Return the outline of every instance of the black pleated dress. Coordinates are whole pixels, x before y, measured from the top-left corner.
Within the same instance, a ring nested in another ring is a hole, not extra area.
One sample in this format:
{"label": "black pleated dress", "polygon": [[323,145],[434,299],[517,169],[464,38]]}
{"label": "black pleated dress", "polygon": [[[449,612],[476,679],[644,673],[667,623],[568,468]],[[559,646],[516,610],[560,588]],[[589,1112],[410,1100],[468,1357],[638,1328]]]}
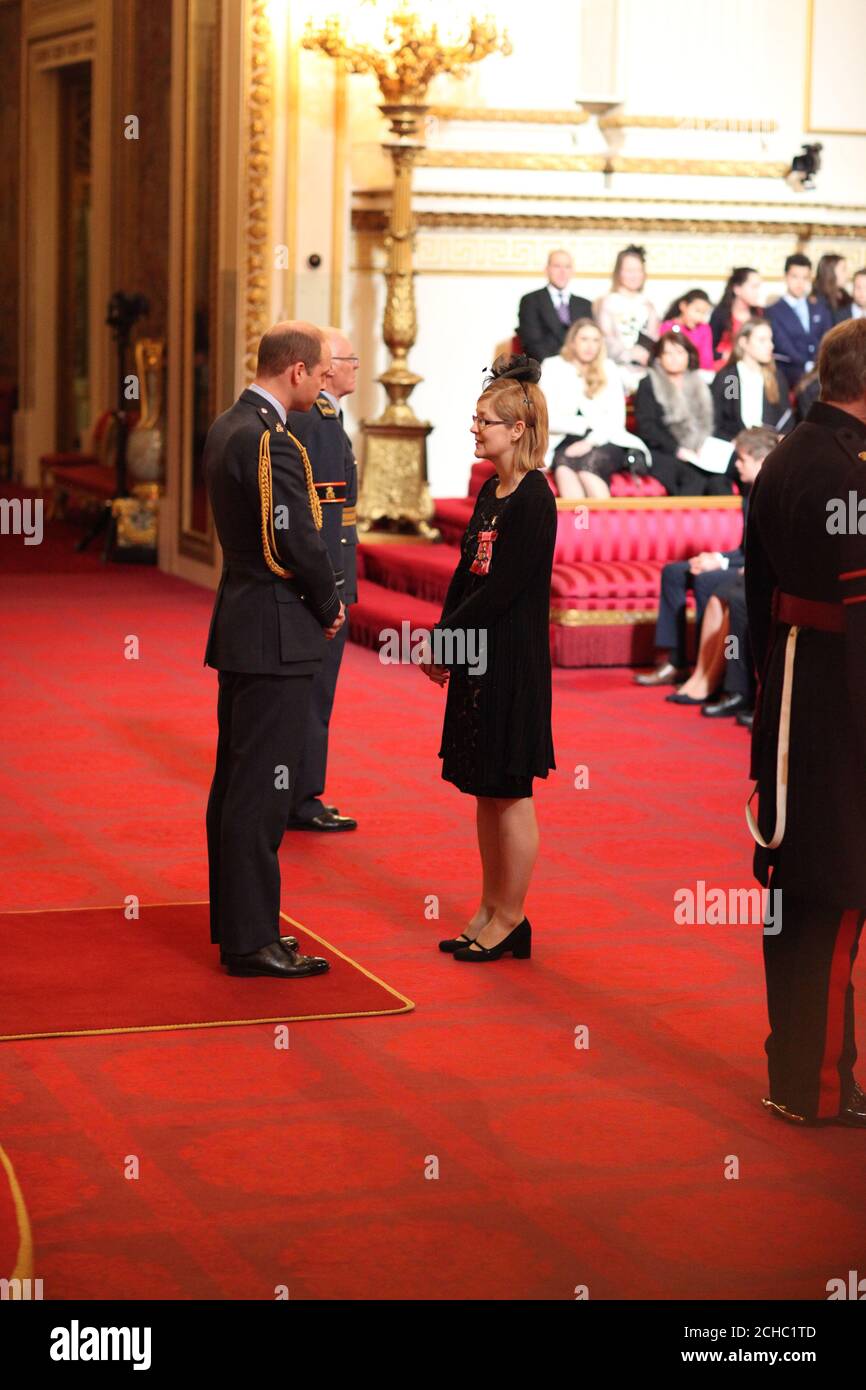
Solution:
{"label": "black pleated dress", "polygon": [[[555,768],[551,723],[551,668],[549,638],[550,583],[556,534],[556,502],[543,472],[531,469],[508,497],[496,498],[497,474],[482,486],[462,544],[461,558],[450,585],[437,629],[473,633],[478,651],[478,634],[484,631],[486,668],[473,675],[466,662],[449,664],[450,674],[441,746],[442,777],[468,795],[504,798],[532,796],[532,781]],[[466,650],[474,650],[466,638]]]}

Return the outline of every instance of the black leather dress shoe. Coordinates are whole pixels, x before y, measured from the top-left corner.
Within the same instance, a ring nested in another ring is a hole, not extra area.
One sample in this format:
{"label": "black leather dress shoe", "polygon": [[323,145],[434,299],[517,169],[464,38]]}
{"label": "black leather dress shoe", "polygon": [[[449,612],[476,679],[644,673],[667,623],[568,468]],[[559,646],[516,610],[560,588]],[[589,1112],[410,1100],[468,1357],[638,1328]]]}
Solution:
{"label": "black leather dress shoe", "polygon": [[339,816],[339,809],[335,806],[329,805],[325,805],[324,808],[328,813],[335,816]]}
{"label": "black leather dress shoe", "polygon": [[754,717],[754,710],[748,710],[746,711],[741,711],[736,714],[736,723],[740,726],[745,728],[751,732],[753,727]]}
{"label": "black leather dress shoe", "polygon": [[694,697],[677,692],[665,697],[666,702],[682,705],[695,706],[705,704],[705,698]]}
{"label": "black leather dress shoe", "polygon": [[738,692],[724,692],[714,699],[704,704],[702,715],[708,717],[731,717],[748,708],[746,697]]}
{"label": "black leather dress shoe", "polygon": [[281,936],[279,943],[282,948],[294,963],[307,962],[316,969],[311,973],[322,973],[329,969],[329,962],[322,957],[304,955],[300,952],[298,939],[293,936]]}
{"label": "black leather dress shoe", "polygon": [[657,667],[653,672],[636,675],[634,679],[636,684],[647,687],[652,687],[671,684],[676,685],[682,684],[688,677],[688,672],[676,667],[671,661],[666,661]]}
{"label": "black leather dress shoe", "polygon": [[293,830],[328,832],[348,831],[357,828],[357,821],[351,817],[338,815],[326,810],[323,814],[309,819],[292,819],[288,821],[287,828]]}
{"label": "black leather dress shoe", "polygon": [[323,958],[302,956],[296,949],[286,947],[281,940],[267,945],[254,952],[240,955],[226,954],[222,959],[230,975],[240,977],[267,976],[279,978],[297,978],[324,973],[330,966]]}

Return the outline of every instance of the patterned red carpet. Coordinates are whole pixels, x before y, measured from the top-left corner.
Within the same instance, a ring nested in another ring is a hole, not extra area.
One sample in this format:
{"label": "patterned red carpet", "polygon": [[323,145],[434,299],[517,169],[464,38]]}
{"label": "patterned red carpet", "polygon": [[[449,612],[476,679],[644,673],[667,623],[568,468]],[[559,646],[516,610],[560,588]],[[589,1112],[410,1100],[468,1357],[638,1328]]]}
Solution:
{"label": "patterned red carpet", "polygon": [[[752,885],[744,819],[746,736],[634,687],[624,670],[554,672],[556,774],[537,793],[544,848],[529,908],[535,931],[533,960],[467,968],[436,952],[436,938],[459,930],[477,891],[470,803],[437,778],[442,694],[412,669],[381,665],[373,652],[349,644],[336,707],[329,797],[362,823],[352,835],[287,835],[282,852],[285,910],[416,1002],[413,1014],[291,1025],[289,1050],[275,1049],[273,1026],[9,1042],[0,1047],[0,1142],[14,1165],[33,1225],[34,1269],[46,1297],[269,1298],[284,1284],[293,1298],[571,1298],[580,1284],[595,1298],[824,1298],[827,1281],[862,1266],[866,1209],[862,1133],[787,1129],[762,1111],[764,1014],[760,926],[676,926],[673,893],[699,883],[732,888]],[[200,666],[211,596],[154,572],[115,570],[5,580],[0,617],[4,750],[0,911],[114,905],[133,893],[144,903],[201,901],[206,895],[203,813],[213,754],[215,676]],[[82,959],[41,914],[17,949],[49,991],[46,1014],[63,1018],[62,973],[73,996]],[[124,658],[127,636],[138,636],[139,660]],[[576,767],[588,768],[589,787],[575,788]]]}

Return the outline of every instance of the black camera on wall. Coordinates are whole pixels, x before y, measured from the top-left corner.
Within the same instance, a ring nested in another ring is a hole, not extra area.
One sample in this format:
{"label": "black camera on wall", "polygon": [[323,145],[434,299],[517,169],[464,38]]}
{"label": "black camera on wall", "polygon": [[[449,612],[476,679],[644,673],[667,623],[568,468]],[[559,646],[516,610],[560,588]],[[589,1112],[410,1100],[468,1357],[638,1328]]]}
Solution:
{"label": "black camera on wall", "polygon": [[802,145],[802,152],[794,157],[787,178],[792,186],[805,190],[813,189],[815,185],[815,178],[821,166],[821,158],[822,144],[818,143]]}

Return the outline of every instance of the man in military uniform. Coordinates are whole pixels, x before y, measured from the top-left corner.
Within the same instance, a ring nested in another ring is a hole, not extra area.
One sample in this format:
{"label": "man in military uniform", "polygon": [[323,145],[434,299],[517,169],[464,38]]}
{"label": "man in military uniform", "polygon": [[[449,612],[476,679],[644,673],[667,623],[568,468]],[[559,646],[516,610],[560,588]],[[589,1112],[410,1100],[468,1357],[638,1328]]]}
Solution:
{"label": "man in military uniform", "polygon": [[309,455],[323,517],[322,535],[333,566],[338,590],[347,609],[347,620],[327,649],[324,659],[314,678],[304,748],[295,783],[295,794],[288,824],[289,829],[332,832],[356,829],[357,821],[322,801],[326,782],[329,725],[338,677],[348,632],[348,606],[356,600],[356,531],[357,471],[351,443],[343,424],[342,399],[355,391],[359,360],[347,338],[337,329],[324,330],[332,355],[332,365],[323,389],[308,414],[291,412],[288,426],[303,442]]}
{"label": "man in military uniform", "polygon": [[280,880],[278,850],[285,829],[296,769],[301,757],[313,678],[344,621],[344,609],[321,534],[321,514],[306,453],[286,425],[288,410],[309,411],[330,370],[330,348],[318,329],[304,321],[276,324],[260,341],[255,381],[210,428],[203,454],[208,492],[223,553],[224,568],[213,611],[205,662],[219,671],[217,760],[207,811],[211,940],[220,946],[221,959],[232,975],[288,978],[318,974],[329,967],[325,959],[299,955],[295,938],[279,936]]}
{"label": "man in military uniform", "polygon": [[745,570],[749,624],[760,685],[753,732],[752,774],[757,780],[759,815],[749,821],[756,840],[755,873],[762,885],[781,892],[781,930],[763,934],[770,1032],[767,1042],[770,1096],[763,1103],[778,1117],[794,1124],[839,1124],[866,1128],[866,1096],[856,1083],[852,970],[866,909],[866,320],[852,320],[837,326],[823,338],[818,361],[821,395],[802,424],[769,455],[753,488],[747,529]]}

